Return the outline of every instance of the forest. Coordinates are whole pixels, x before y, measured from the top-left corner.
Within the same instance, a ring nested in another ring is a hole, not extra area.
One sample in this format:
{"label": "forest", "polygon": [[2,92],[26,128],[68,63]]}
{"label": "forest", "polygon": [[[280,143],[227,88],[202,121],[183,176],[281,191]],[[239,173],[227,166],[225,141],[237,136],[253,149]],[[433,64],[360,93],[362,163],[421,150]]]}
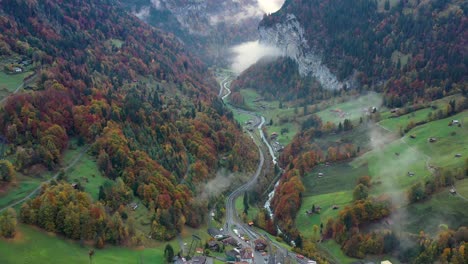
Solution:
{"label": "forest", "polygon": [[[53,170],[60,167],[63,153],[73,138],[80,145],[90,145],[89,153],[96,157],[99,169],[113,184],[100,187],[99,201],[93,201],[82,192],[59,180],[43,187],[39,196],[23,205],[20,214],[21,221],[76,239],[93,239],[101,248],[104,243],[128,244],[134,234],[132,224],[123,209],[137,196],[154,215],[151,226],[152,237],[159,240],[172,239],[186,224],[197,228],[202,222],[207,205],[193,199],[199,194],[201,186],[214,176],[222,166],[232,171],[248,170],[256,163],[256,152],[246,147],[248,138],[240,131],[230,112],[216,96],[217,83],[202,62],[187,53],[182,45],[174,36],[150,27],[129,14],[109,0],[97,1],[33,1],[9,0],[0,2],[0,56],[20,56],[31,60],[38,77],[35,90],[9,96],[0,112],[0,132],[9,142],[7,153],[14,162],[1,162],[0,169],[7,172],[2,180],[8,182],[14,177],[12,169],[24,173]],[[64,214],[71,216],[62,223]]]}
{"label": "forest", "polygon": [[286,18],[286,14],[294,14],[304,28],[309,45],[320,52],[325,64],[341,79],[346,79],[352,76],[357,79],[362,87],[384,92],[385,96],[384,102],[386,106],[397,107],[422,100],[431,101],[456,92],[467,93],[466,78],[467,73],[466,58],[466,29],[468,5],[466,1],[448,0],[426,1],[398,1],[393,7],[387,2],[381,10],[376,0],[366,0],[352,1],[287,0],[280,11],[264,17],[259,26],[270,27]]}

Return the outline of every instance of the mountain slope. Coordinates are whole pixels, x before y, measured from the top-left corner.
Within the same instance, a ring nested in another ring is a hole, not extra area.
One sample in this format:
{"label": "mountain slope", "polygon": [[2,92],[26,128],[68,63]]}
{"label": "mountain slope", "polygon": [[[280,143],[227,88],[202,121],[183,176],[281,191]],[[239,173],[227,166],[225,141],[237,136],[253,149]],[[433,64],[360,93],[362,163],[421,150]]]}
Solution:
{"label": "mountain slope", "polygon": [[323,77],[322,86],[328,87],[330,76],[327,72],[328,67],[341,81],[353,76],[363,85],[376,86],[388,93],[384,103],[390,106],[397,106],[420,99],[433,100],[446,94],[462,90],[466,92],[467,59],[467,6],[466,2],[457,0],[423,1],[400,1],[395,5],[383,5],[384,1],[366,0],[352,1],[287,0],[280,11],[264,18],[260,25],[262,41],[279,45],[299,63],[303,73],[310,72],[319,79]]}
{"label": "mountain slope", "polygon": [[[222,167],[232,171],[249,168],[256,160],[255,154],[246,147],[247,138],[242,134],[216,95],[217,83],[201,62],[186,52],[182,44],[172,36],[151,28],[115,5],[112,0],[45,1],[8,0],[0,2],[0,43],[2,60],[15,56],[31,60],[38,76],[35,90],[8,97],[0,114],[0,134],[5,135],[13,149],[16,169],[27,172],[31,166],[45,166],[52,170],[60,164],[62,153],[71,138],[78,138],[78,142],[91,144],[91,153],[96,156],[99,169],[112,180],[121,179],[103,191],[113,194],[100,196],[108,211],[112,213],[134,196],[138,196],[154,215],[151,227],[154,239],[170,239],[187,224],[197,227],[202,221],[205,208],[194,199],[202,190],[202,186]],[[49,231],[62,232],[47,224]]]}

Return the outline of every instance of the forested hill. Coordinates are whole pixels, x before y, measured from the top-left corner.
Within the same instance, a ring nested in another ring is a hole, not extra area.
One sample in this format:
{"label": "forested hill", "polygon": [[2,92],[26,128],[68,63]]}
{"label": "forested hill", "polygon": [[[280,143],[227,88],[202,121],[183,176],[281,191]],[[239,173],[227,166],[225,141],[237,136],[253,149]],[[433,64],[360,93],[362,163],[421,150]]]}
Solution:
{"label": "forested hill", "polygon": [[363,85],[383,87],[387,94],[384,102],[390,106],[397,106],[422,98],[433,100],[455,91],[466,90],[467,85],[467,41],[468,37],[467,20],[468,5],[466,1],[458,0],[412,1],[368,0],[349,1],[344,0],[287,0],[280,11],[264,18],[259,27],[273,28],[291,18],[288,14],[294,14],[302,27],[310,48],[320,52],[324,62],[342,80],[357,71],[357,78]]}
{"label": "forested hill", "polygon": [[[56,169],[61,162],[63,152],[72,138],[77,139],[79,144],[91,144],[91,154],[96,156],[99,169],[110,179],[119,181],[118,187],[110,187],[112,195],[102,196],[101,201],[110,213],[130,202],[133,196],[139,197],[146,206],[158,213],[152,221],[153,237],[160,239],[172,238],[185,225],[198,226],[202,220],[204,207],[199,208],[194,199],[198,194],[198,187],[212,178],[221,166],[233,171],[249,168],[256,160],[256,154],[245,147],[247,138],[242,134],[216,95],[217,83],[200,61],[191,56],[173,36],[153,29],[115,5],[113,0],[65,0],[57,1],[5,0],[0,2],[0,59],[17,58],[31,61],[36,72],[37,80],[29,91],[10,96],[3,104],[0,114],[0,134],[6,136],[10,144],[10,154],[17,170],[26,173],[34,165],[34,173],[46,169]],[[52,231],[60,232],[59,227],[49,223],[53,218],[28,220]],[[30,206],[41,206],[39,201]]]}

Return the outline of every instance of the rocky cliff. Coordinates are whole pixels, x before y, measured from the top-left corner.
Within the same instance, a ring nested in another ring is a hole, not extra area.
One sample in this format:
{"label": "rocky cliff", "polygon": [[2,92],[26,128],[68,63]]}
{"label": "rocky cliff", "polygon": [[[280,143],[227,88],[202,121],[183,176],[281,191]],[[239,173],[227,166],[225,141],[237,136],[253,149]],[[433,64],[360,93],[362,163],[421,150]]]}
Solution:
{"label": "rocky cliff", "polygon": [[308,40],[305,36],[303,28],[294,14],[286,14],[286,20],[279,22],[270,27],[259,27],[260,42],[269,45],[274,45],[280,48],[286,56],[290,57],[298,63],[300,74],[304,76],[311,75],[317,79],[324,88],[333,90],[342,88],[344,84],[337,79],[337,78],[323,62],[320,52],[313,47],[309,46]]}

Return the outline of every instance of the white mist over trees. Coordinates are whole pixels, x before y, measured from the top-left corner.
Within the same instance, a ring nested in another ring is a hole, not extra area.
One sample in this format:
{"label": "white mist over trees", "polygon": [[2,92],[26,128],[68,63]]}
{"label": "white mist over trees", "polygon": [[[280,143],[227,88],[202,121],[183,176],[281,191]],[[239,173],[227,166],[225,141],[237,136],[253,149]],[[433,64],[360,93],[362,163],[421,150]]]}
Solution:
{"label": "white mist over trees", "polygon": [[261,58],[266,56],[271,57],[277,57],[281,55],[281,51],[277,48],[273,46],[269,46],[264,44],[259,43],[259,41],[253,41],[249,42],[246,42],[239,45],[233,47],[232,51],[234,54],[233,61],[231,65],[232,70],[237,73],[240,73],[255,63]]}

